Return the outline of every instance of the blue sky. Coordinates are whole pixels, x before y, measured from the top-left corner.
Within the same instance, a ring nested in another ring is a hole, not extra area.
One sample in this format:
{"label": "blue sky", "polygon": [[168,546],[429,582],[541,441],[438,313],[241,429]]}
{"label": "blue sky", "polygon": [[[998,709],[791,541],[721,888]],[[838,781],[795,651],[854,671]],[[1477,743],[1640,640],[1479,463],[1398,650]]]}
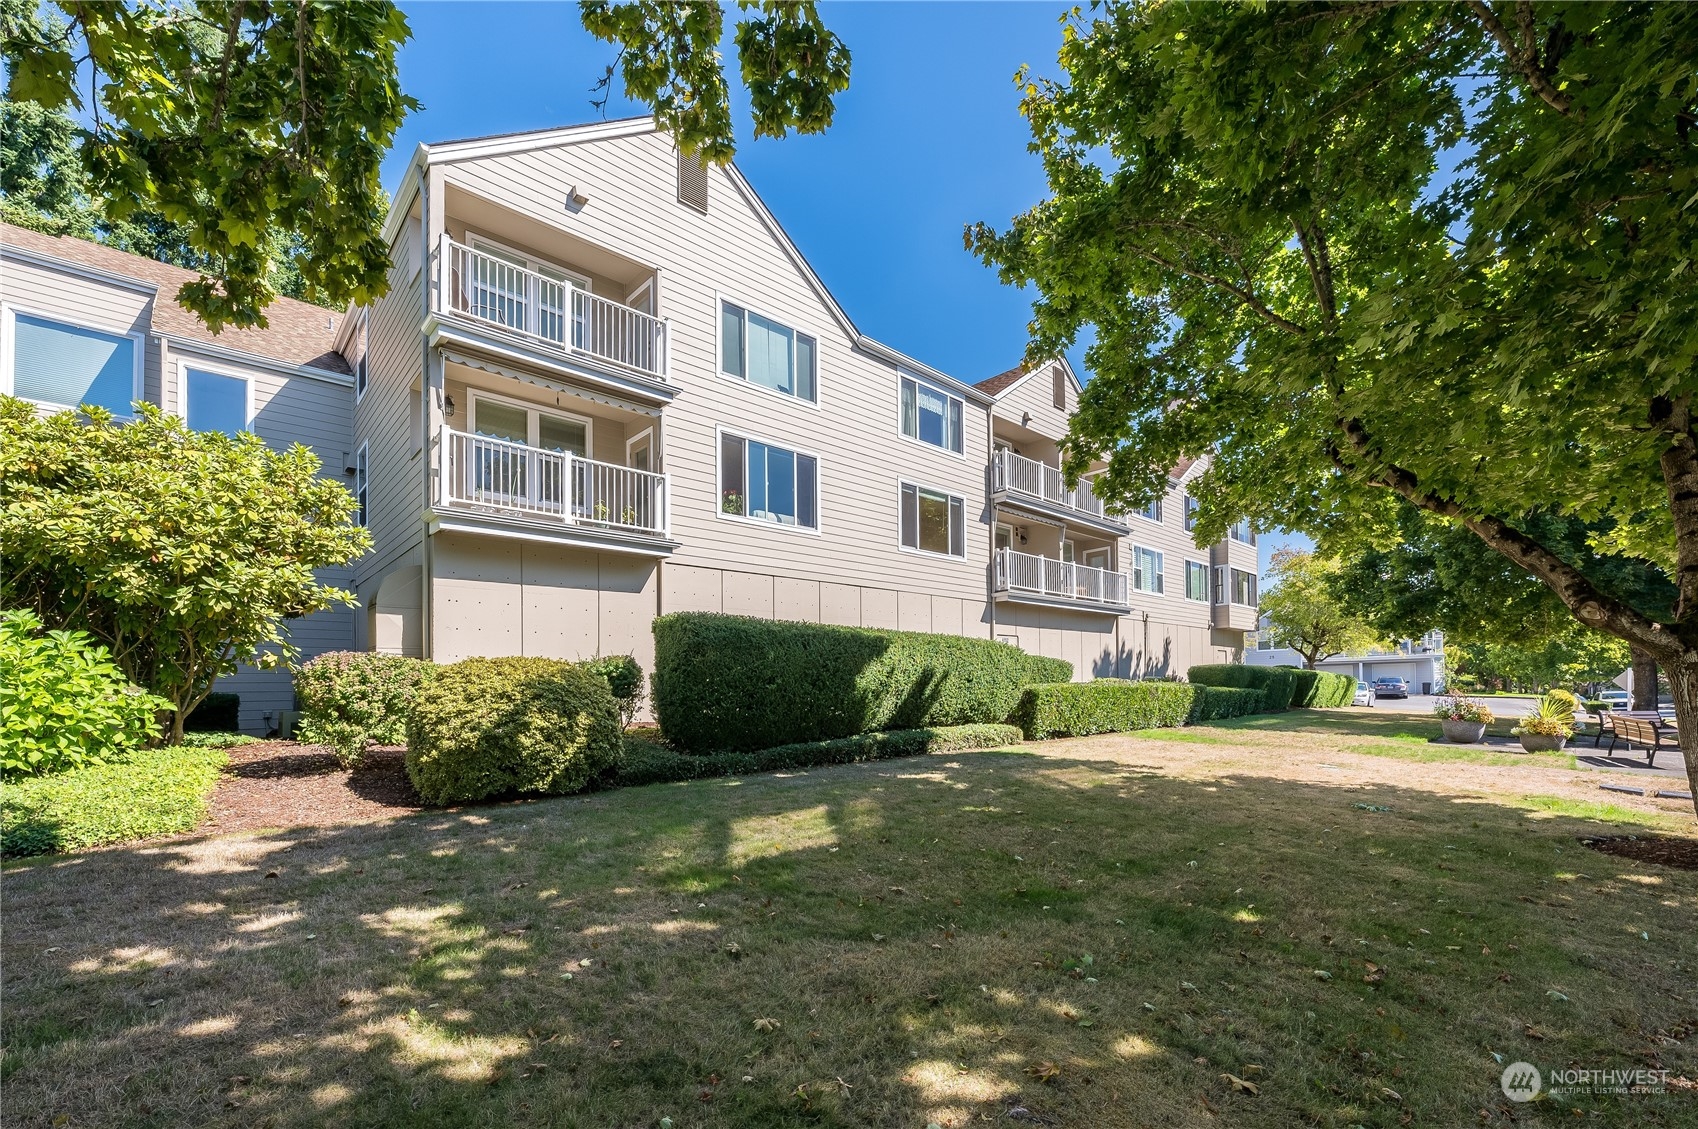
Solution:
{"label": "blue sky", "polygon": [[[756,141],[749,137],[742,87],[732,81],[740,139],[738,164],[863,332],[967,381],[993,375],[1017,363],[1025,345],[1031,295],[1004,285],[961,246],[963,225],[981,219],[1000,227],[1045,196],[1045,183],[1019,108],[1013,74],[1025,63],[1038,75],[1055,75],[1064,4],[962,3],[823,3],[823,17],[853,52],[851,87],[838,101],[835,123],[824,135]],[[613,57],[613,50],[582,31],[576,3],[402,3],[415,35],[400,57],[402,87],[425,107],[406,122],[385,165],[385,184],[392,190],[417,143],[596,121],[591,88]],[[616,118],[647,112],[616,92],[605,113]],[[1263,538],[1263,551],[1298,539],[1273,533]]]}

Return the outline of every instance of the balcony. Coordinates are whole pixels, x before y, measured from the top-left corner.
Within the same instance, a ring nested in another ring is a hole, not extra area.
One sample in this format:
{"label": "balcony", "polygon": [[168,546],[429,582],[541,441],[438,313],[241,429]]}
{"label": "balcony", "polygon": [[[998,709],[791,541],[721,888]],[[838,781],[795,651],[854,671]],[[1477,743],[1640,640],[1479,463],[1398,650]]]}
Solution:
{"label": "balcony", "polygon": [[1068,490],[1059,468],[1003,450],[993,452],[991,467],[991,481],[993,496],[1013,502],[1031,504],[1041,512],[1071,518],[1122,535],[1129,529],[1124,519],[1107,513],[1102,500],[1094,493],[1090,480],[1082,479],[1075,488]]}
{"label": "balcony", "polygon": [[1126,610],[1128,605],[1128,578],[1125,574],[1021,552],[1006,548],[996,550],[993,590],[999,598],[1056,605],[1075,606],[1117,612]]}
{"label": "balcony", "polygon": [[446,430],[443,500],[447,508],[586,534],[589,542],[638,538],[659,545],[668,541],[667,476],[486,436]]}
{"label": "balcony", "polygon": [[587,291],[566,278],[537,271],[443,237],[443,299],[450,312],[517,337],[549,351],[608,364],[646,376],[664,379],[667,367],[666,321]]}

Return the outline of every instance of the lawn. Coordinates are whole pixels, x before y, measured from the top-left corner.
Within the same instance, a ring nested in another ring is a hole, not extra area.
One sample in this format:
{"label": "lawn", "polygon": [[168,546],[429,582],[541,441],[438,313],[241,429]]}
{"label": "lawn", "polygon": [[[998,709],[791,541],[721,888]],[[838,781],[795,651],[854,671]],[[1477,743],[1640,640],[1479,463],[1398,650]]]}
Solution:
{"label": "lawn", "polygon": [[1578,836],[1695,829],[1679,805],[1593,806],[1596,776],[1540,765],[1411,764],[1349,749],[1395,738],[1387,722],[1340,714],[1237,721],[1195,732],[1215,742],[1166,742],[1130,735],[486,807],[357,826],[172,841],[27,862],[6,868],[4,1075],[8,1125],[964,1126],[988,1121],[1075,1126],[1592,1124],[1691,1125],[1692,1094],[1581,1096],[1512,1107],[1497,1085],[1504,1063],[1665,1069],[1693,1079],[1698,875],[1589,852]]}

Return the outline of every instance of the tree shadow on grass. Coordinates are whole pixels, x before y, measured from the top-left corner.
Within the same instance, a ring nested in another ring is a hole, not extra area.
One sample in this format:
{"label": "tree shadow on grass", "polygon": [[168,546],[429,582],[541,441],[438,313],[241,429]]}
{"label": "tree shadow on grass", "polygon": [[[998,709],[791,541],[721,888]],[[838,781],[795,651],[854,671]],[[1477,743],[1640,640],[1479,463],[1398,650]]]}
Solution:
{"label": "tree shadow on grass", "polygon": [[[963,1124],[1019,1106],[1060,1125],[1448,1125],[1510,1119],[1493,1058],[1602,1068],[1664,1066],[1693,1077],[1687,975],[1698,955],[1690,927],[1698,876],[1599,855],[1577,845],[1599,822],[1411,788],[1306,785],[1267,779],[1185,781],[1104,762],[998,753],[918,758],[411,816],[383,824],[184,840],[8,867],[4,1070],[10,1124],[446,1125],[505,1124],[769,1126]],[[1612,1123],[1684,1124],[1683,1097],[1636,1095],[1564,1100]],[[1559,1116],[1538,1106],[1515,1110],[1523,1122]]]}

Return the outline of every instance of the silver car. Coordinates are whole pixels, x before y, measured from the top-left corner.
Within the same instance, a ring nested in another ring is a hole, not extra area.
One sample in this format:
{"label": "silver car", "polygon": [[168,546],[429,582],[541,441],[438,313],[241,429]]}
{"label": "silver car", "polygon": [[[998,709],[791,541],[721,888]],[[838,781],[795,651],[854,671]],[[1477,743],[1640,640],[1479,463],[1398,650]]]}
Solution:
{"label": "silver car", "polygon": [[1358,680],[1356,684],[1352,706],[1372,706],[1374,702],[1374,692],[1367,682]]}

